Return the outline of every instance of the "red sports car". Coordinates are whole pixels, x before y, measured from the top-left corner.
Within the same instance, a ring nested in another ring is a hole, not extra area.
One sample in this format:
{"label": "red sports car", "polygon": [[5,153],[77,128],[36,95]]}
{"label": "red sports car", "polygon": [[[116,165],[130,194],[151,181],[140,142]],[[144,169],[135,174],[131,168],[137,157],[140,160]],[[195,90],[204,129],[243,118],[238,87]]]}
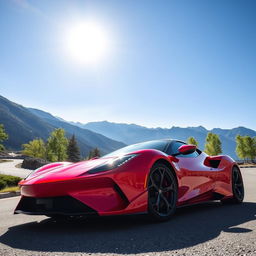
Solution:
{"label": "red sports car", "polygon": [[225,155],[209,156],[192,145],[176,140],[156,140],[127,146],[102,157],[76,163],[60,162],[46,165],[36,170],[25,179],[20,182],[22,197],[14,212],[20,213],[51,216],[56,217],[66,215],[70,216],[95,215],[103,216],[112,215],[147,213],[155,220],[168,220],[175,211],[176,207],[212,200],[220,200],[224,203],[228,202],[241,203],[244,197],[243,181],[239,167],[230,157]]}

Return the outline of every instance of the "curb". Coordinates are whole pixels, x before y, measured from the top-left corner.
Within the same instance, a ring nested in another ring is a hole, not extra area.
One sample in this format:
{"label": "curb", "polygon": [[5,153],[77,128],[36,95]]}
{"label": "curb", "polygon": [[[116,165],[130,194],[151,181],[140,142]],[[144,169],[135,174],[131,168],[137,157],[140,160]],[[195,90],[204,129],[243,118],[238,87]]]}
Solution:
{"label": "curb", "polygon": [[256,166],[255,165],[253,166],[241,166],[237,165],[241,168],[255,168]]}
{"label": "curb", "polygon": [[11,197],[20,196],[20,192],[18,191],[14,192],[6,192],[0,193],[0,199],[8,198]]}

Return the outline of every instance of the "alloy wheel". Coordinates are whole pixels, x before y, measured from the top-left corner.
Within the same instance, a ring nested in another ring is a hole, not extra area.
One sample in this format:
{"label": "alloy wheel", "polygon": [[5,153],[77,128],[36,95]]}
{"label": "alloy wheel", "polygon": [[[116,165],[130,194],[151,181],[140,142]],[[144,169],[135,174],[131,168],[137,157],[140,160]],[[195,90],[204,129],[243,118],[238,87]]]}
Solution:
{"label": "alloy wheel", "polygon": [[175,211],[177,198],[177,188],[176,181],[173,175],[170,171],[169,168],[161,164],[154,167],[150,174],[148,182],[148,193],[149,197],[148,199],[149,207],[154,214],[160,217],[169,217]]}

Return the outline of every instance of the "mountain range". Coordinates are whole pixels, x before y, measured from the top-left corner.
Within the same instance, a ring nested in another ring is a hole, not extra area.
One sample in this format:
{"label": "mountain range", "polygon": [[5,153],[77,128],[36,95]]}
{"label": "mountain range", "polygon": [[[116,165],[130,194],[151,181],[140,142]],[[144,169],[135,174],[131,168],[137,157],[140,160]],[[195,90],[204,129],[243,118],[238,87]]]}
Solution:
{"label": "mountain range", "polygon": [[102,135],[84,128],[81,128],[60,120],[49,113],[35,109],[27,108],[11,101],[1,96],[0,97],[0,123],[3,124],[6,131],[9,137],[4,143],[5,147],[10,150],[20,150],[22,144],[27,143],[31,140],[38,138],[47,139],[52,131],[57,128],[64,128],[66,132],[67,137],[71,137],[75,133],[82,156],[87,155],[92,148],[98,147],[103,155],[104,154],[124,146],[125,144],[106,137],[107,136]]}
{"label": "mountain range", "polygon": [[219,135],[222,143],[223,154],[227,154],[236,159],[235,147],[236,147],[235,137],[239,134],[243,136],[248,135],[253,137],[256,136],[256,131],[243,127],[239,127],[231,129],[226,129],[216,128],[208,130],[202,126],[182,128],[174,126],[170,128],[149,128],[134,124],[116,123],[105,121],[95,122],[91,122],[84,124],[76,122],[68,122],[63,119],[41,110],[32,108],[27,108],[0,96],[0,123],[4,124],[5,130],[9,135],[9,139],[4,143],[7,149],[16,150],[20,150],[22,144],[26,143],[33,139],[38,138],[47,139],[49,135],[55,128],[64,128],[68,137],[75,133],[83,157],[93,148],[98,147],[103,154],[110,152],[123,146],[149,140],[171,138],[186,141],[188,137],[193,136],[199,143],[199,148],[204,149],[205,139],[209,131]]}
{"label": "mountain range", "polygon": [[235,150],[236,146],[235,137],[239,134],[243,136],[256,136],[256,131],[243,127],[239,127],[231,129],[227,129],[215,128],[211,130],[208,130],[202,126],[195,127],[191,127],[183,128],[174,126],[170,128],[149,128],[141,126],[134,124],[112,123],[107,121],[103,121],[99,122],[91,122],[86,124],[76,123],[72,122],[72,124],[104,135],[115,140],[121,141],[127,144],[131,144],[149,140],[169,138],[178,139],[183,141],[187,141],[188,137],[193,136],[199,143],[199,148],[204,149],[205,141],[207,134],[211,132],[218,134],[221,140],[222,144],[222,149],[223,153],[231,156],[232,158],[237,159],[237,156]]}

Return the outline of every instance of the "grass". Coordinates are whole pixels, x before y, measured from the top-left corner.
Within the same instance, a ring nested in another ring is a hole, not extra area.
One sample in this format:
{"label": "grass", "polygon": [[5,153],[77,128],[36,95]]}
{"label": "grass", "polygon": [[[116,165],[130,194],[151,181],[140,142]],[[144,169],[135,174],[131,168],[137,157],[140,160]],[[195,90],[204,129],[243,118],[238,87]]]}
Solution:
{"label": "grass", "polygon": [[0,194],[2,192],[15,192],[20,190],[18,186],[13,186],[11,187],[5,187],[5,188],[0,190]]}
{"label": "grass", "polygon": [[11,162],[13,162],[13,160],[10,160],[0,159],[0,163]]}

